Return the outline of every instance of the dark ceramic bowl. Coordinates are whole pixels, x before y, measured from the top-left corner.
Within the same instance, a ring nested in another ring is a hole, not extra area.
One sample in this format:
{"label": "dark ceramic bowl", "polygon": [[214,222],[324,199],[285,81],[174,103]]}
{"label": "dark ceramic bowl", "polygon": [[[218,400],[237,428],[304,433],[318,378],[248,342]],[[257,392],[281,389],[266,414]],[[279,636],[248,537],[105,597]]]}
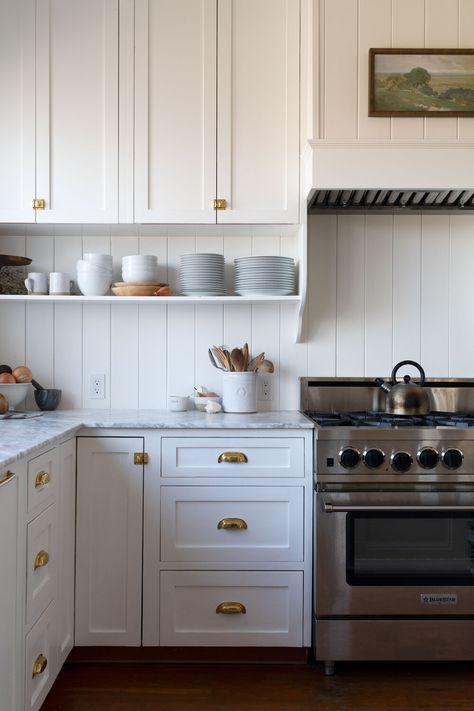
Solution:
{"label": "dark ceramic bowl", "polygon": [[40,390],[35,390],[34,395],[36,403],[40,410],[47,411],[55,410],[59,405],[61,400],[62,390],[58,389],[42,389]]}

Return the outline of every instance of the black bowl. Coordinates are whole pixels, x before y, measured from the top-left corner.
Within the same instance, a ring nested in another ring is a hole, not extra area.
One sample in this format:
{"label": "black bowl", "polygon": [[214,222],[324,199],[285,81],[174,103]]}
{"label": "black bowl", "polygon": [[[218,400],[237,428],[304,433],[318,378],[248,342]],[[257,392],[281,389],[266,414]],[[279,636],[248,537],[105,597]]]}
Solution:
{"label": "black bowl", "polygon": [[55,410],[59,405],[61,400],[62,390],[58,389],[42,389],[40,390],[35,390],[34,395],[36,403],[40,410],[47,411]]}

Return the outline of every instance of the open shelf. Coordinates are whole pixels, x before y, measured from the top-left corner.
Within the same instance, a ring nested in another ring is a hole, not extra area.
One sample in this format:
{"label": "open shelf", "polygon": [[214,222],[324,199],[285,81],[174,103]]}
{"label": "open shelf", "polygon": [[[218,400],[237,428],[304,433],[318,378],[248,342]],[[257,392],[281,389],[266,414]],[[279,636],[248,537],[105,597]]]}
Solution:
{"label": "open shelf", "polygon": [[181,296],[136,296],[132,297],[108,296],[97,296],[69,295],[64,296],[48,295],[0,295],[0,301],[6,302],[51,303],[86,303],[109,304],[131,303],[182,304],[259,304],[271,303],[276,304],[301,303],[301,295],[283,296],[264,295],[240,296],[236,295],[222,296],[197,296],[193,297]]}

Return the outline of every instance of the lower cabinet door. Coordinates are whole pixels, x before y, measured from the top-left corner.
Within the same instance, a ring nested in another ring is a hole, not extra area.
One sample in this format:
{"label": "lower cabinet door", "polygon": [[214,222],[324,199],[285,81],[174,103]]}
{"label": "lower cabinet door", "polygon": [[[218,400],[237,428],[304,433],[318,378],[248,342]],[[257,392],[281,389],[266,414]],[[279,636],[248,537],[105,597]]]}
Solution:
{"label": "lower cabinet door", "polygon": [[244,571],[162,571],[160,575],[160,646],[302,646],[303,600],[303,572],[272,571],[266,572]]}
{"label": "lower cabinet door", "polygon": [[75,526],[76,470],[76,442],[75,438],[59,446],[59,465],[60,473],[59,490],[57,554],[59,583],[58,587],[56,615],[57,623],[58,670],[62,667],[74,643],[74,597],[75,575]]}
{"label": "lower cabinet door", "polygon": [[55,539],[55,506],[51,505],[41,514],[28,524],[27,533],[27,570],[26,617],[27,627],[31,626],[51,602],[55,594],[57,564],[56,560]]}
{"label": "lower cabinet door", "polygon": [[57,663],[55,651],[53,619],[54,621],[54,603],[51,603],[37,622],[30,631],[26,638],[25,669],[26,711],[37,711],[41,706],[55,678],[57,671]]}

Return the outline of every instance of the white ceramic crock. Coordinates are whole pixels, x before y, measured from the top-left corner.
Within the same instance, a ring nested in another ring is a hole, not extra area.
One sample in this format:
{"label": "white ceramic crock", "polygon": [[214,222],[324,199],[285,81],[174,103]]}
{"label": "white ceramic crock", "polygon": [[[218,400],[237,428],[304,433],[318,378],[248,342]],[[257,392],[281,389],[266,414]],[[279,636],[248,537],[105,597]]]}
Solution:
{"label": "white ceramic crock", "polygon": [[252,413],[257,411],[256,382],[256,372],[223,372],[223,390],[222,401],[224,412],[241,413]]}

